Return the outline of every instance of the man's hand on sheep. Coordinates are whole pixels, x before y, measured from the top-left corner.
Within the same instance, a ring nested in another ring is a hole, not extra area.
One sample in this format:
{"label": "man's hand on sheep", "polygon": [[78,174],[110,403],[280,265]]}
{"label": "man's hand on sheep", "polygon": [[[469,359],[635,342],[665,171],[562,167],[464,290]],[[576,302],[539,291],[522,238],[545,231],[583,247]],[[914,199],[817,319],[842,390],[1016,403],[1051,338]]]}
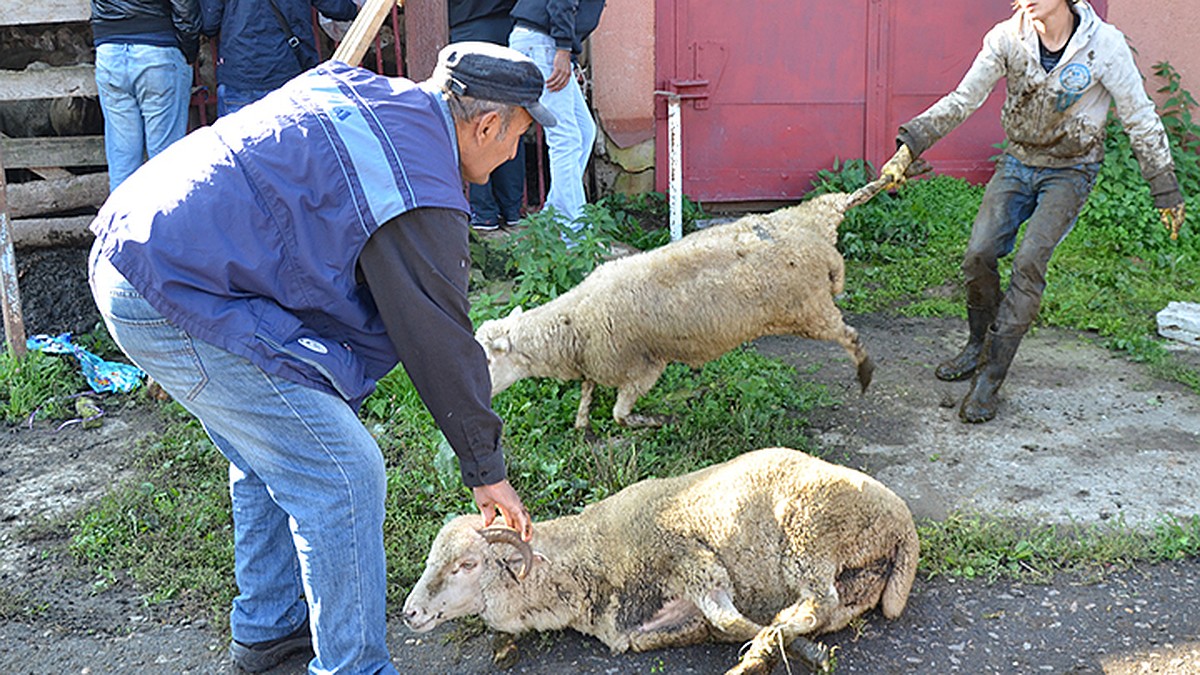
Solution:
{"label": "man's hand on sheep", "polygon": [[532,519],[515,490],[508,481],[504,480],[498,483],[472,488],[475,501],[484,519],[484,527],[491,525],[498,513],[504,520],[506,525],[519,533],[524,541],[530,541],[532,537]]}
{"label": "man's hand on sheep", "polygon": [[890,189],[898,186],[904,183],[906,179],[906,174],[914,159],[910,148],[905,144],[901,144],[897,151],[883,166],[880,170],[880,176],[889,180],[884,189]]}

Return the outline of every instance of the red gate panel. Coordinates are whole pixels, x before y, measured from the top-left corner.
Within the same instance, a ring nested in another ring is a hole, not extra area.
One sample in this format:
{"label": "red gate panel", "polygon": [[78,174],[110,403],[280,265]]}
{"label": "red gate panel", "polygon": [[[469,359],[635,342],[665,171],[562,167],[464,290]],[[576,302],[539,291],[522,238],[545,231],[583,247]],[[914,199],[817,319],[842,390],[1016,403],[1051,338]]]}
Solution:
{"label": "red gate panel", "polygon": [[[930,105],[958,83],[978,51],[986,30],[1012,13],[1008,2],[853,0],[831,3],[802,0],[765,0],[734,5],[707,0],[656,0],[656,88],[683,94],[681,115],[684,194],[703,202],[794,200],[810,189],[814,174],[840,160],[865,157],[877,165],[892,154],[897,126]],[[937,170],[977,181],[986,179],[1003,135],[998,120],[1004,90],[1002,82],[985,107],[926,154]],[[669,153],[665,98],[656,107],[657,190],[667,190]],[[1103,16],[1108,1],[1098,0],[1092,4]]]}

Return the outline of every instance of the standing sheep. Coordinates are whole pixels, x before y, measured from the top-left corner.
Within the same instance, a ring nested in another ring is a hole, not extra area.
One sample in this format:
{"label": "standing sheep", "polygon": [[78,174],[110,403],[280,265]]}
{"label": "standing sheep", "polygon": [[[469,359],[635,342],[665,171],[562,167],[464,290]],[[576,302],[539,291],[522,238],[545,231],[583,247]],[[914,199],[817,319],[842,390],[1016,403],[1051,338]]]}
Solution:
{"label": "standing sheep", "polygon": [[[531,547],[510,530],[482,527],[479,516],[461,516],[447,523],[433,542],[424,573],[405,601],[404,618],[410,629],[421,633],[458,616],[480,615],[490,628],[506,633],[569,628],[597,637],[617,653],[691,644],[709,640],[752,643],[730,674],[769,673],[778,657],[777,646],[790,645],[814,668],[828,667],[828,650],[800,636],[836,631],[879,603],[884,616],[895,619],[904,609],[917,567],[919,543],[909,508],[897,495],[868,475],[785,448],[768,448],[679,477],[641,481],[573,515],[537,524]],[[514,546],[521,555],[488,543],[500,541]]]}
{"label": "standing sheep", "polygon": [[844,290],[844,260],[836,248],[837,228],[849,208],[866,201],[884,187],[879,180],[852,194],[827,194],[805,203],[766,214],[750,214],[730,223],[711,227],[661,247],[602,264],[574,288],[544,305],[525,312],[518,308],[504,318],[483,322],[475,335],[487,354],[494,396],[521,379],[531,376],[583,381],[575,428],[586,428],[595,383],[618,388],[612,417],[623,426],[662,425],[661,419],[631,413],[636,400],[650,390],[670,361],[698,367],[749,340],[771,334],[787,334],[839,343],[854,360],[861,389],[868,388],[874,367],[854,328],[847,325],[833,299]]}

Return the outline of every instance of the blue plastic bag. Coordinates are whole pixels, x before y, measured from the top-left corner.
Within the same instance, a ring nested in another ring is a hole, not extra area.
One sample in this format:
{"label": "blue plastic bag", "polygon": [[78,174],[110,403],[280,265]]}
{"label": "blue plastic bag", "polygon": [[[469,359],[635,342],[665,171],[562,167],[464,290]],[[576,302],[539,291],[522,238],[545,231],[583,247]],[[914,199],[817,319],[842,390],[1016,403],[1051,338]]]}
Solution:
{"label": "blue plastic bag", "polygon": [[141,369],[131,365],[107,361],[72,342],[70,333],[63,333],[56,336],[41,334],[27,338],[27,349],[57,354],[74,354],[79,361],[84,375],[90,387],[96,392],[128,392],[139,386],[145,374]]}

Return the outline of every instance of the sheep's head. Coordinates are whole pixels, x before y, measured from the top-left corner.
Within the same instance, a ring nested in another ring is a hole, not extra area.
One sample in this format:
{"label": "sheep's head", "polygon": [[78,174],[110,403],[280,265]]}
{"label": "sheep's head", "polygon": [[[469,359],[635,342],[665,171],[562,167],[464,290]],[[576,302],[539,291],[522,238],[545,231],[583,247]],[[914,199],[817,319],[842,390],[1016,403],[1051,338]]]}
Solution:
{"label": "sheep's head", "polygon": [[513,326],[521,317],[522,309],[518,306],[506,317],[483,322],[476,331],[475,338],[483,348],[487,357],[492,386],[492,396],[498,394],[516,382],[531,375],[528,360],[513,349],[510,333]]}
{"label": "sheep's head", "polygon": [[[404,606],[404,619],[407,626],[415,632],[426,632],[448,620],[482,613],[487,607],[488,578],[500,570],[513,584],[524,578],[533,562],[533,552],[528,543],[521,541],[515,530],[499,527],[481,529],[482,521],[479,516],[460,516],[445,524],[432,544],[424,572],[406,599]],[[516,549],[515,555],[509,547],[492,546],[499,543],[509,544]]]}

